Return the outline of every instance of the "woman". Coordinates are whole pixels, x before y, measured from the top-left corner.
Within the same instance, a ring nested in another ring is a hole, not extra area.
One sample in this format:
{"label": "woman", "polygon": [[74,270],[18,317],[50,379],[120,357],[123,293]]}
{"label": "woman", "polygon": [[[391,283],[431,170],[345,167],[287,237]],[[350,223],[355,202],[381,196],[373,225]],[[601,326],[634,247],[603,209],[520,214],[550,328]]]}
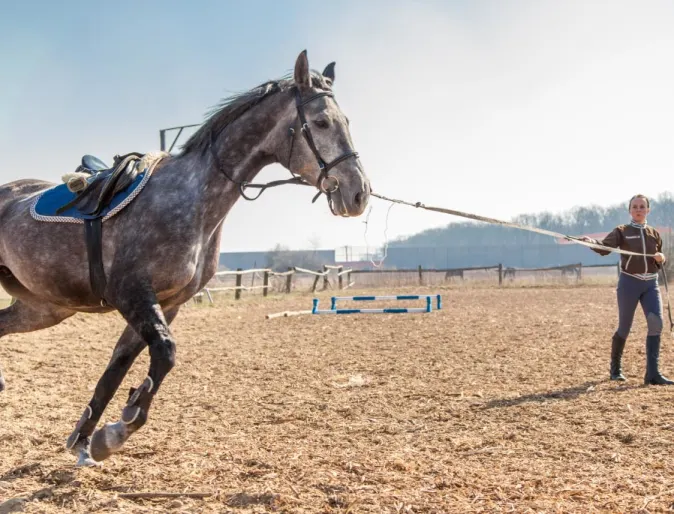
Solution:
{"label": "woman", "polygon": [[[620,272],[617,290],[617,299],[619,314],[619,324],[612,340],[610,375],[611,380],[626,381],[621,368],[621,360],[625,343],[631,328],[636,307],[640,302],[646,318],[647,324],[646,352],[647,362],[644,383],[648,385],[672,385],[674,382],[664,377],[658,369],[658,364],[662,329],[663,325],[662,306],[658,283],[658,271],[666,260],[662,250],[662,237],[653,227],[647,225],[647,217],[650,211],[650,202],[646,196],[638,194],[631,198],[628,206],[632,222],[617,227],[601,241],[595,240],[585,236],[579,239],[613,248],[618,248],[642,254],[654,255],[654,257],[627,255],[620,255]],[[592,249],[604,257],[612,252],[606,250]]]}

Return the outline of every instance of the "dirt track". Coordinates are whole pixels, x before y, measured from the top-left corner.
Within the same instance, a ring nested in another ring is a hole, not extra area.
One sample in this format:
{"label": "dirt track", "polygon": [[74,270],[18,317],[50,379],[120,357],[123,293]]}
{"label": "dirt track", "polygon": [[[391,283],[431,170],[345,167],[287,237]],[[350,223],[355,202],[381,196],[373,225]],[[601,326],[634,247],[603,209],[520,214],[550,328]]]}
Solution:
{"label": "dirt track", "polygon": [[[603,287],[471,289],[443,289],[444,309],[429,315],[309,316],[264,320],[265,313],[310,308],[310,295],[220,302],[216,307],[186,305],[173,326],[178,342],[178,362],[155,400],[148,424],[99,469],[74,469],[74,458],[64,451],[64,442],[89,399],[124,323],[118,316],[77,316],[47,331],[2,338],[0,359],[9,387],[0,398],[0,501],[25,497],[24,512],[480,512],[669,512],[674,502],[673,405],[674,389],[643,387],[645,324],[639,311],[626,351],[624,370],[630,379],[625,387],[607,382],[610,337],[616,318],[613,287]],[[129,387],[141,384],[149,361],[143,354],[104,415],[104,421],[117,421]],[[138,491],[211,493],[205,498],[129,499],[120,494]],[[665,337],[661,359],[664,372],[674,375],[672,341]]]}

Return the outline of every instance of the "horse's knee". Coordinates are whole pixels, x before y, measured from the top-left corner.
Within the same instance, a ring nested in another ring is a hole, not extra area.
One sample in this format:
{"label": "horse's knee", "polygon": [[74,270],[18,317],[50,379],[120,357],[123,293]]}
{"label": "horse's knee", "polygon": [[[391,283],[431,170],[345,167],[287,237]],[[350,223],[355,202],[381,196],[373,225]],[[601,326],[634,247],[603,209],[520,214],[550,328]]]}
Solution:
{"label": "horse's knee", "polygon": [[661,316],[655,313],[651,312],[647,316],[647,328],[649,336],[656,336],[661,334],[663,327],[663,321]]}
{"label": "horse's knee", "polygon": [[175,366],[176,345],[172,338],[166,338],[152,343],[149,348],[151,361],[156,362],[156,365],[165,373],[167,373]]}

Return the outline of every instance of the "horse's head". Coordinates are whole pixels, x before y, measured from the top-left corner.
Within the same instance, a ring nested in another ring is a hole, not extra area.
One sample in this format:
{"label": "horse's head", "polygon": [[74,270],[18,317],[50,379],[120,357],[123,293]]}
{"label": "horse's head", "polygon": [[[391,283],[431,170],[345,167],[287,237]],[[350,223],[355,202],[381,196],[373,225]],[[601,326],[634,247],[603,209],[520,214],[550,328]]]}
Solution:
{"label": "horse's head", "polygon": [[286,157],[278,160],[293,173],[300,176],[326,194],[333,215],[357,216],[363,213],[369,200],[370,185],[355,151],[348,126],[349,121],[333,97],[332,88],[335,79],[334,62],[329,64],[321,74],[310,70],[306,50],[296,60],[294,71],[294,87],[289,89],[288,94],[292,95],[292,102],[287,110],[287,119],[290,129],[285,131],[288,136],[280,143],[283,148],[278,154]]}

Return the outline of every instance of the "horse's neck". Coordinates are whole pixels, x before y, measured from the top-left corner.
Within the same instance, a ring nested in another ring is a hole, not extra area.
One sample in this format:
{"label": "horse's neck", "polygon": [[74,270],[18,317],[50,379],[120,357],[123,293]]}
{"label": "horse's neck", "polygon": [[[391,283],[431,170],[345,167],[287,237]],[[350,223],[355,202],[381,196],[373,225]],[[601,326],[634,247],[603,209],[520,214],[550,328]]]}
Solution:
{"label": "horse's neck", "polygon": [[196,152],[179,157],[181,173],[187,172],[191,177],[183,186],[190,189],[189,195],[193,202],[200,204],[203,218],[207,218],[207,225],[215,228],[225,217],[234,204],[241,197],[239,184],[244,181],[250,182],[266,166],[277,161],[269,148],[274,146],[270,142],[274,136],[274,132],[279,130],[277,118],[284,107],[279,101],[269,101],[266,109],[256,108],[234,122],[218,137],[215,146],[218,157],[216,160],[210,149],[202,153]]}

